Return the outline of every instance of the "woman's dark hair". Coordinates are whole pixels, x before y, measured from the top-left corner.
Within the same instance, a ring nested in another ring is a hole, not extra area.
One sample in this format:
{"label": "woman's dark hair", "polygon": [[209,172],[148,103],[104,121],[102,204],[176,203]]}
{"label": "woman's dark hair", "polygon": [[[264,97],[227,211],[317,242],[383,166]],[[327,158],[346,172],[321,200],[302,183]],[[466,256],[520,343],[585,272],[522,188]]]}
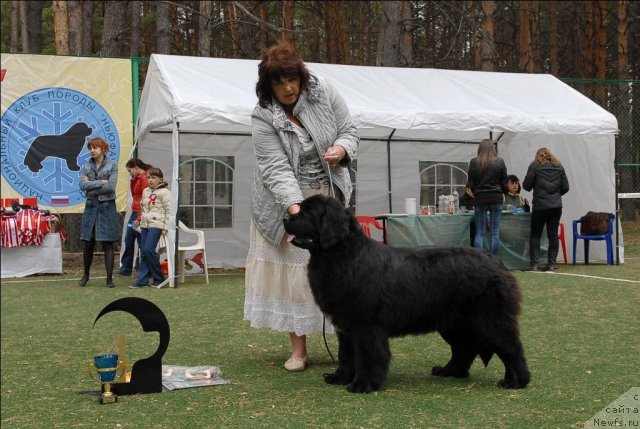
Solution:
{"label": "woman's dark hair", "polygon": [[516,183],[518,184],[518,187],[516,193],[520,193],[521,191],[521,185],[517,176],[515,175],[508,175],[506,180],[505,187],[506,189],[509,182]]}
{"label": "woman's dark hair", "polygon": [[310,77],[310,73],[295,49],[291,44],[285,43],[281,43],[267,49],[263,56],[261,61],[258,66],[258,81],[256,85],[256,94],[259,100],[259,105],[264,108],[271,104],[274,95],[272,87],[272,81],[277,81],[282,78],[299,77],[300,81],[300,92],[307,88]]}
{"label": "woman's dark hair", "polygon": [[151,176],[161,178],[159,179],[164,180],[163,173],[160,168],[155,167],[151,167],[147,172],[147,177]]}
{"label": "woman's dark hair", "polygon": [[152,167],[149,165],[144,163],[141,159],[137,158],[133,158],[129,159],[126,164],[127,169],[136,167],[146,171],[147,170]]}

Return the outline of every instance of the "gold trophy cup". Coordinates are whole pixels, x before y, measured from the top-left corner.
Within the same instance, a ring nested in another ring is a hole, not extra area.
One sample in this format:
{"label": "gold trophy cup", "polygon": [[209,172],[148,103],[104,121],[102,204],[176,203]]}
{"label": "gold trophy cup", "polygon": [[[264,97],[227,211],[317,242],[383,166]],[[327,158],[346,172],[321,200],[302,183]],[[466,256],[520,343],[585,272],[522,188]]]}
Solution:
{"label": "gold trophy cup", "polygon": [[[107,404],[117,402],[118,398],[111,390],[111,384],[117,377],[121,376],[124,370],[124,362],[119,360],[119,356],[116,352],[109,354],[102,354],[94,356],[93,362],[89,363],[89,373],[93,380],[101,384],[102,388],[102,392],[98,399],[99,404]],[[121,375],[117,375],[119,371]]]}

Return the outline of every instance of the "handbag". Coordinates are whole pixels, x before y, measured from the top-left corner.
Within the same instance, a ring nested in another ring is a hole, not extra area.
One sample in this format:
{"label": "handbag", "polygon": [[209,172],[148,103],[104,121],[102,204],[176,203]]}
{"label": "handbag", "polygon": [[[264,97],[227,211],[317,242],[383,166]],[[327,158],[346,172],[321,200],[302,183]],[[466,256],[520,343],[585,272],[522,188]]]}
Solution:
{"label": "handbag", "polygon": [[583,235],[602,235],[607,234],[609,227],[609,221],[614,216],[610,213],[602,212],[594,212],[590,211],[585,215],[580,218],[581,223],[580,234]]}

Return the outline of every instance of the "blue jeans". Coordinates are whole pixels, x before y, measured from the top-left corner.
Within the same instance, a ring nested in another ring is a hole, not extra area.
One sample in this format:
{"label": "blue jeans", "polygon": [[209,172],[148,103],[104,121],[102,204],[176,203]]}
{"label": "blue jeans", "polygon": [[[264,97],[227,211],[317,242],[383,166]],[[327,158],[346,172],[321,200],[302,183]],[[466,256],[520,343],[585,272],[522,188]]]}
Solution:
{"label": "blue jeans", "polygon": [[162,229],[156,228],[141,228],[141,257],[136,284],[145,286],[148,285],[149,277],[153,278],[154,285],[161,284],[165,279],[160,267],[159,254],[155,251],[159,240],[162,233]]}
{"label": "blue jeans", "polygon": [[474,247],[482,249],[484,244],[484,236],[487,220],[487,211],[490,215],[491,250],[492,254],[497,255],[499,248],[499,233],[500,223],[503,205],[501,204],[492,204],[494,205],[475,206],[475,230]]}
{"label": "blue jeans", "polygon": [[133,271],[133,263],[135,256],[135,244],[137,240],[139,250],[141,246],[140,234],[135,231],[132,226],[133,221],[138,218],[138,212],[133,212],[129,219],[125,233],[124,243],[125,247],[121,257],[120,266],[120,273],[129,274]]}

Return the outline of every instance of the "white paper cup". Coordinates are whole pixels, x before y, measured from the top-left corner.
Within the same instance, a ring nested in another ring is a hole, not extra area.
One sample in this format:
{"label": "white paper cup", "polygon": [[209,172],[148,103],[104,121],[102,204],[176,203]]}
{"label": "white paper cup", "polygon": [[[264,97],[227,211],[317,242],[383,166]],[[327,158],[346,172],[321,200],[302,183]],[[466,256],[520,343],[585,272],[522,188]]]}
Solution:
{"label": "white paper cup", "polygon": [[410,215],[414,215],[416,214],[417,204],[416,198],[406,198],[405,201],[405,213]]}

